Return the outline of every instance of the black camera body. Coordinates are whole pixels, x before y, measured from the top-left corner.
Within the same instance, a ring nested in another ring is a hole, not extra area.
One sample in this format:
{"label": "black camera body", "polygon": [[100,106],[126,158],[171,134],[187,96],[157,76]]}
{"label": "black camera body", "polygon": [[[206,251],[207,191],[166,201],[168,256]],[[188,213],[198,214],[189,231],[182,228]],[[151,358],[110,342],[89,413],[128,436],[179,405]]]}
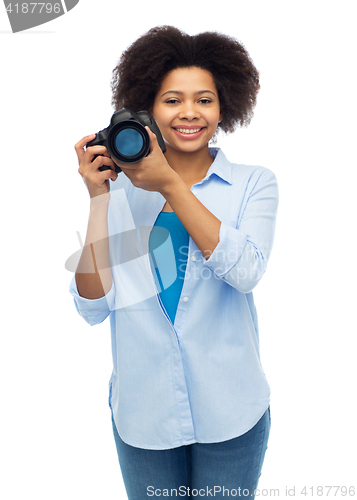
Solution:
{"label": "black camera body", "polygon": [[[158,143],[164,154],[166,150],[165,144],[160,131],[155,121],[147,111],[140,111],[137,113],[131,110],[125,108],[116,112],[112,115],[110,125],[106,128],[97,133],[95,139],[87,143],[86,147],[98,145],[104,145],[107,149],[112,159],[121,163],[136,163],[149,154],[150,148],[150,138],[145,126],[148,126],[158,139]],[[122,171],[115,163],[115,169],[117,173]],[[111,167],[103,166],[98,169],[102,171]]]}

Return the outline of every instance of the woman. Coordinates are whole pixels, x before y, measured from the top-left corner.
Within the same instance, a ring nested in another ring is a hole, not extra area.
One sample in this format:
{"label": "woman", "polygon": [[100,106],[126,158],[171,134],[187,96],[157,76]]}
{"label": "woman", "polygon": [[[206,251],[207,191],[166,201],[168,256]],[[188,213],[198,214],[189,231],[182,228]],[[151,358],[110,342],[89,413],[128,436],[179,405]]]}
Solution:
{"label": "woman", "polygon": [[[260,362],[257,318],[252,291],[264,273],[273,243],[278,197],[276,176],[264,167],[231,164],[220,149],[208,147],[218,128],[231,133],[237,125],[247,125],[252,117],[259,85],[259,75],[244,47],[234,39],[218,33],[204,33],[191,37],[172,26],[153,28],[125,51],[113,73],[112,88],[114,109],[148,110],[156,121],[166,144],[166,154],[160,149],[155,134],[147,128],[151,143],[150,154],[135,164],[118,164],[124,173],[116,174],[114,163],[104,146],[84,147],[95,135],[85,137],[75,145],[82,176],[90,194],[90,212],[86,242],[71,288],[79,312],[92,326],[110,316],[113,359],[113,372],[109,385],[113,430],[126,491],[130,500],[156,496],[254,496],[266,449],[270,429],[269,388]],[[105,164],[110,170],[98,170]]]}

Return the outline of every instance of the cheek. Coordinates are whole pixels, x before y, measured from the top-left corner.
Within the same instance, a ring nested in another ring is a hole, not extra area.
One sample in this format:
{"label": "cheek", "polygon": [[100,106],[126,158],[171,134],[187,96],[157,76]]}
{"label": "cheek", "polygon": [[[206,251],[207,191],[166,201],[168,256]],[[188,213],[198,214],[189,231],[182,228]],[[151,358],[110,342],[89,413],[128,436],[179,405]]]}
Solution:
{"label": "cheek", "polygon": [[162,118],[159,120],[163,127],[168,128],[166,127],[170,127],[171,122],[172,121],[167,118]]}
{"label": "cheek", "polygon": [[157,124],[164,139],[166,139],[171,129],[170,124],[163,120],[158,119]]}
{"label": "cheek", "polygon": [[153,116],[161,132],[163,133],[165,128],[167,127],[167,122],[162,116],[153,114]]}
{"label": "cheek", "polygon": [[222,114],[219,108],[212,114],[213,121],[217,123],[221,120]]}

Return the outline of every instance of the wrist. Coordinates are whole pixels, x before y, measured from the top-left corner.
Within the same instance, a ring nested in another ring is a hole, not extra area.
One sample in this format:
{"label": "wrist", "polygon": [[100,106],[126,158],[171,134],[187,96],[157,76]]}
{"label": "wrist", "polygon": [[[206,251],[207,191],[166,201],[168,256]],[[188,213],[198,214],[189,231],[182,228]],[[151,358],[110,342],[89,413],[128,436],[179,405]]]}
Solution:
{"label": "wrist", "polygon": [[103,193],[105,194],[98,195],[90,198],[90,210],[92,211],[101,210],[107,210],[109,206],[110,197],[110,193]]}
{"label": "wrist", "polygon": [[184,183],[184,182],[178,174],[174,171],[172,171],[172,175],[169,181],[161,188],[159,192],[167,199],[173,194],[177,192],[177,191]]}

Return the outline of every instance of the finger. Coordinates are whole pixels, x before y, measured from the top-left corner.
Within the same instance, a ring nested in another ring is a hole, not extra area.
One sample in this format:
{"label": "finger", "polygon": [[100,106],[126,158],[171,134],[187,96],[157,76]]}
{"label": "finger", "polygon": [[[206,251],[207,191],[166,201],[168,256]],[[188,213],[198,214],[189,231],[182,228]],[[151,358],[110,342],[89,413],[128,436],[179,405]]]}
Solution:
{"label": "finger", "polygon": [[74,147],[77,154],[79,160],[81,160],[83,157],[85,152],[84,147],[87,143],[95,138],[96,134],[92,134],[82,138],[78,143],[76,143]]}
{"label": "finger", "polygon": [[113,181],[113,182],[117,179],[118,175],[118,174],[115,170],[113,171],[110,167],[110,169],[102,171],[99,171],[100,174],[103,174],[104,172],[104,177],[102,177],[106,180],[110,180],[109,179]]}
{"label": "finger", "polygon": [[110,155],[106,147],[102,145],[97,145],[95,146],[91,146],[87,148],[83,156],[83,158],[87,161],[92,161],[93,157],[96,155],[103,155],[106,157],[110,157]]}
{"label": "finger", "polygon": [[104,183],[110,179],[114,182],[117,178],[117,173],[112,171],[110,168],[107,170],[99,171],[98,169],[90,171],[87,171],[83,176],[84,180],[88,182],[91,185],[99,187],[103,185]]}
{"label": "finger", "polygon": [[155,133],[153,133],[151,129],[147,126],[145,126],[145,128],[147,131],[151,140],[157,142],[157,138]]}
{"label": "finger", "polygon": [[116,181],[118,177],[118,173],[116,172],[114,172],[110,179],[114,182],[115,181]]}
{"label": "finger", "polygon": [[115,171],[115,165],[110,157],[103,156],[99,156],[92,161],[82,161],[79,166],[78,172],[83,176],[91,175],[96,174],[99,170],[99,168],[103,166],[107,166],[110,171]]}
{"label": "finger", "polygon": [[113,161],[110,157],[104,156],[98,156],[92,163],[91,161],[91,165],[94,171],[100,169],[98,168],[104,166],[108,166],[110,169],[111,170],[115,172],[115,165]]}
{"label": "finger", "polygon": [[150,153],[154,151],[158,148],[159,148],[158,142],[156,134],[152,132],[150,128],[148,126],[144,126],[147,131],[149,135],[150,141]]}

